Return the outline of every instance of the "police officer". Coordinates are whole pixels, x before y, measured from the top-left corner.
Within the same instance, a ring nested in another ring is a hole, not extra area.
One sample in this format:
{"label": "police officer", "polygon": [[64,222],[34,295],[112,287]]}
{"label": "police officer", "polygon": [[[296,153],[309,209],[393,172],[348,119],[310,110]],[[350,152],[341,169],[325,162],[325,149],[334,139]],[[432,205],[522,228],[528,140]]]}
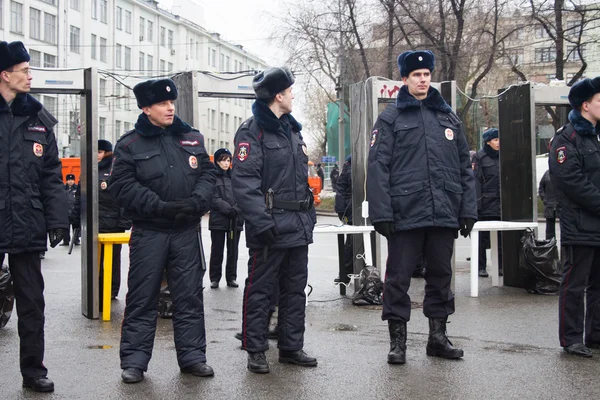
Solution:
{"label": "police officer", "polygon": [[452,359],[463,357],[463,351],[453,347],[446,335],[447,316],[454,312],[454,296],[450,288],[452,275],[451,262],[454,240],[459,229],[463,236],[468,236],[476,220],[475,182],[470,162],[469,152],[461,122],[437,90],[430,86],[431,74],[434,68],[434,54],[430,51],[406,51],[397,58],[403,82],[395,103],[388,106],[379,117],[371,134],[371,146],[368,163],[367,193],[370,217],[376,231],[388,239],[388,255],[382,319],[388,321],[391,342],[388,363],[405,364],[406,340],[406,324],[410,317],[411,305],[408,293],[412,271],[424,256],[427,265],[425,276],[426,283],[423,312],[429,319],[430,330],[426,355]]}
{"label": "police officer", "polygon": [[253,80],[253,86],[257,99],[252,107],[253,116],[244,122],[238,129],[235,139],[236,150],[233,158],[232,179],[234,195],[246,222],[246,242],[249,249],[248,277],[246,281],[243,306],[242,345],[248,352],[248,370],[257,373],[269,373],[269,367],[264,353],[268,349],[267,328],[270,302],[275,280],[279,281],[278,346],[279,350],[279,362],[308,366],[317,366],[317,360],[303,352],[307,274],[308,246],[313,240],[313,230],[316,220],[312,193],[308,186],[308,164],[307,148],[300,132],[302,126],[291,116],[293,95],[291,87],[295,79],[289,69],[272,67],[256,75]]}
{"label": "police officer", "polygon": [[[337,188],[335,198],[334,209],[343,224],[352,225],[352,192],[351,155],[348,155],[343,165],[341,174],[337,180],[336,187]],[[352,235],[346,235],[344,250],[344,272],[343,276],[339,276],[333,281],[336,283],[342,282],[346,284],[350,282],[350,275],[354,273],[353,268],[353,239]]]}
{"label": "police officer", "polygon": [[[490,128],[483,133],[483,138],[484,146],[476,154],[472,160],[474,173],[476,180],[478,220],[483,221],[501,220],[499,155],[500,143],[498,135],[498,129],[494,128]],[[480,233],[479,238],[479,277],[488,277],[489,275],[486,270],[487,259],[486,254],[486,249],[490,247],[490,232],[485,231]],[[500,250],[499,264],[502,269],[501,254]]]}
{"label": "police officer", "polygon": [[557,191],[550,177],[550,171],[547,170],[540,181],[539,185],[538,194],[542,200],[544,205],[544,216],[546,220],[546,226],[545,239],[549,240],[556,237],[556,219],[558,216],[558,200]]}
{"label": "police officer", "polygon": [[32,78],[29,63],[30,57],[22,42],[8,42],[0,41],[0,172],[2,187],[0,194],[0,216],[2,223],[0,230],[0,257],[3,261],[6,252],[13,282],[18,318],[18,329],[20,340],[20,366],[23,379],[23,386],[39,392],[53,392],[54,383],[47,378],[47,370],[44,364],[44,283],[41,271],[40,252],[46,251],[47,234],[52,248],[58,245],[68,229],[68,204],[62,181],[62,169],[53,128],[58,122],[38,101],[29,94]]}
{"label": "police officer", "polygon": [[578,81],[570,90],[568,98],[573,110],[568,114],[569,123],[556,132],[549,155],[549,167],[551,180],[557,189],[560,207],[561,242],[566,254],[559,293],[559,336],[560,344],[567,353],[583,357],[593,357],[590,348],[600,348],[600,143],[598,137],[598,124],[600,120],[600,77]]}
{"label": "police officer", "polygon": [[202,285],[204,271],[197,227],[203,213],[208,209],[215,181],[215,171],[204,146],[204,136],[175,115],[174,101],[178,94],[174,81],[167,79],[142,81],[133,88],[138,105],[142,110],[134,129],[121,137],[116,146],[112,174],[108,181],[108,190],[125,212],[125,216],[133,222],[130,244],[130,265],[120,351],[122,378],[125,383],[141,382],[150,360],[156,327],[158,299],[163,271],[166,265],[168,284],[174,304],[173,320],[175,345],[181,372],[201,376],[213,376],[213,369],[206,364],[206,345]]}
{"label": "police officer", "polygon": [[[69,219],[71,220],[75,202],[78,185],[75,184],[75,174],[66,174],[66,183],[64,187],[67,196],[69,208],[68,211]],[[63,240],[62,246],[68,246],[70,243],[70,230],[67,228],[65,236]],[[74,231],[79,226],[73,226]]]}

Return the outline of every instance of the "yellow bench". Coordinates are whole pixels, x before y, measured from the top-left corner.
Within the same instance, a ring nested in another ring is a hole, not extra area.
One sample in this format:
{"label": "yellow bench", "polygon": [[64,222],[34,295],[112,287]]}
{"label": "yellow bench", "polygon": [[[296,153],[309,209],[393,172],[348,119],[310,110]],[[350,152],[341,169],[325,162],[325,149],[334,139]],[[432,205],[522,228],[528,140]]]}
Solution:
{"label": "yellow bench", "polygon": [[102,321],[110,321],[111,301],[112,275],[113,249],[113,244],[128,244],[130,239],[130,232],[124,232],[122,233],[104,233],[98,234],[98,254],[99,260],[98,264],[100,264],[101,247],[104,246],[104,258],[103,263],[104,267],[103,284],[103,302]]}

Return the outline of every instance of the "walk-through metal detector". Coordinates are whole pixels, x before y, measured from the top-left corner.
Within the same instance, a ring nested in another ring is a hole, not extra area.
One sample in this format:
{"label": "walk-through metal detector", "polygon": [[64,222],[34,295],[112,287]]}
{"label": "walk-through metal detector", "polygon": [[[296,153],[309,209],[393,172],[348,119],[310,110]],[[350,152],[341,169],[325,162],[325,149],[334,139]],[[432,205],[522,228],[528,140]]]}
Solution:
{"label": "walk-through metal detector", "polygon": [[[97,144],[98,122],[98,73],[96,68],[71,70],[51,69],[34,69],[31,93],[44,94],[57,94],[80,95],[82,115],[81,126],[81,211],[81,290],[81,299],[82,313],[86,318],[95,319],[99,318],[99,281],[98,258],[98,209]],[[67,200],[65,196],[65,207],[68,207]],[[68,123],[68,121],[59,121],[59,123]]]}
{"label": "walk-through metal detector", "polygon": [[[556,107],[555,113],[559,116],[561,125],[567,123],[567,115],[571,108],[568,102],[569,87],[536,86],[530,82],[499,90],[498,110],[499,114],[499,133],[501,148],[499,155],[500,159],[501,194],[501,218],[505,221],[534,221],[538,219],[536,169],[536,139],[545,124],[549,119],[543,107],[547,106]],[[525,285],[524,276],[519,269],[519,253],[523,231],[506,231],[502,233],[502,260],[504,275],[504,285],[523,288]]]}
{"label": "walk-through metal detector", "polygon": [[[371,77],[365,81],[350,85],[351,121],[352,183],[353,225],[365,226],[371,224],[369,220],[363,217],[363,201],[365,200],[366,176],[368,157],[372,128],[378,117],[390,103],[395,102],[398,92],[403,85],[403,81],[394,81],[378,77]],[[431,83],[431,86],[439,90],[442,96],[451,107],[456,111],[456,81],[451,81],[440,83]],[[386,262],[381,260],[381,247],[380,236],[373,232],[371,238],[372,258],[375,266],[382,272]],[[354,273],[358,274],[364,266],[363,260],[356,258],[356,254],[362,254],[364,250],[362,235],[354,235]]]}

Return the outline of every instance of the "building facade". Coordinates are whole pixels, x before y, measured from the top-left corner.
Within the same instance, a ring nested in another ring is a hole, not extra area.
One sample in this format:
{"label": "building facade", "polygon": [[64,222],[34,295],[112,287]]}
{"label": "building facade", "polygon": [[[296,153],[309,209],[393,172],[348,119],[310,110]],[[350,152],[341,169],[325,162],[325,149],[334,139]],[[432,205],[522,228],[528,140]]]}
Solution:
{"label": "building facade", "polygon": [[[159,8],[157,2],[152,0],[0,0],[0,34],[3,41],[21,40],[29,50],[33,67],[63,69],[97,67],[100,73],[99,87],[99,137],[115,142],[122,134],[133,128],[139,112],[131,87],[141,80],[172,76],[179,71],[235,72],[261,70],[266,67],[264,61],[244,50],[242,46],[222,40],[219,34],[209,32],[192,21]],[[234,134],[241,123],[251,115],[251,100],[231,99],[201,98],[199,102],[200,124],[197,128],[205,135],[207,151],[211,154],[220,147],[232,148]],[[58,145],[62,156],[79,155],[80,103],[78,95],[36,95],[60,121],[57,130]],[[64,71],[65,76],[74,72]]]}

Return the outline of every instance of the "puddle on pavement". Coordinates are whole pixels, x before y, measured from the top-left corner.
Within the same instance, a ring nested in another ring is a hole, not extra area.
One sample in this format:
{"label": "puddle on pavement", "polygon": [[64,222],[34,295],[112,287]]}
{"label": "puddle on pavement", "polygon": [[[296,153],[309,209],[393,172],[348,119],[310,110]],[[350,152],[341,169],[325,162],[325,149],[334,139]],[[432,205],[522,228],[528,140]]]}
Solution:
{"label": "puddle on pavement", "polygon": [[358,330],[357,326],[353,325],[343,324],[337,324],[330,329],[333,331],[340,331],[345,332],[352,331],[356,331]]}

